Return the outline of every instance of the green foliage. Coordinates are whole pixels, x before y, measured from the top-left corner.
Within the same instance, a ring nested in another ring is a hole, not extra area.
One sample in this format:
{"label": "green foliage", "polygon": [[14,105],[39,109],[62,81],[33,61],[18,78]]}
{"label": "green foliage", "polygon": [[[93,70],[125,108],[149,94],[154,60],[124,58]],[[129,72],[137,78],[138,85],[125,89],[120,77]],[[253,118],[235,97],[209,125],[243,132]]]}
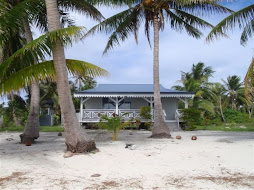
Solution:
{"label": "green foliage", "polygon": [[152,118],[151,111],[151,107],[149,106],[142,106],[140,110],[140,116],[142,119],[151,120]]}
{"label": "green foliage", "polygon": [[242,113],[239,111],[231,109],[225,109],[223,113],[224,113],[225,118],[227,122],[232,123],[241,123],[250,122],[250,120],[248,114],[244,113]]}
{"label": "green foliage", "polygon": [[[24,126],[16,126],[12,124],[12,125],[1,127],[0,128],[0,132],[6,132],[4,131],[11,132],[23,132],[24,130]],[[43,132],[64,132],[64,128],[61,126],[40,126],[40,131]]]}
{"label": "green foliage", "polygon": [[150,122],[145,122],[144,125],[146,127],[149,129],[151,127],[152,123]]}
{"label": "green foliage", "polygon": [[125,123],[125,127],[123,128],[128,129],[138,129],[141,124],[141,123],[140,119],[136,119],[132,118],[127,122]]}
{"label": "green foliage", "polygon": [[181,110],[182,116],[182,120],[186,123],[188,127],[187,129],[189,130],[193,130],[195,129],[197,125],[201,125],[202,124],[201,111],[197,109],[193,108],[187,108],[189,109],[185,109]]}
{"label": "green foliage", "polygon": [[229,123],[216,125],[202,126],[197,126],[196,130],[203,130],[220,131],[230,131],[247,132],[254,132],[254,122],[250,122],[252,123],[237,123],[239,124],[233,123]]}
{"label": "green foliage", "polygon": [[53,116],[54,121],[54,125],[60,125],[61,121],[61,119],[59,115],[55,114]]}
{"label": "green foliage", "polygon": [[[98,125],[100,128],[105,129],[113,133],[113,141],[117,141],[118,133],[118,132],[122,129],[127,125],[129,124],[127,123],[125,123],[122,118],[122,117],[117,115],[117,113],[116,115],[114,112],[113,117],[110,118],[105,115],[101,115],[100,118],[102,119],[98,124]],[[123,115],[127,114],[129,113],[126,113]]]}
{"label": "green foliage", "polygon": [[28,115],[28,106],[24,100],[18,95],[14,94],[13,97],[14,99],[9,101],[8,103],[8,107],[0,109],[4,117],[3,118],[3,126],[10,126],[14,125],[14,120],[13,116],[14,112],[17,118],[20,122],[21,126],[22,125],[26,122]]}

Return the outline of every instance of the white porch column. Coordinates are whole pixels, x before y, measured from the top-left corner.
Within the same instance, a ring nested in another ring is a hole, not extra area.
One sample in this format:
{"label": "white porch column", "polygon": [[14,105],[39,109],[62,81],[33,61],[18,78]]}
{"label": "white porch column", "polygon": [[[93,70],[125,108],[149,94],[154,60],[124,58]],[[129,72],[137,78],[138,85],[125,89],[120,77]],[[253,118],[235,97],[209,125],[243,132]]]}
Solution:
{"label": "white porch column", "polygon": [[82,121],[83,117],[83,96],[80,101],[80,116],[79,120]]}
{"label": "white porch column", "polygon": [[150,97],[150,99],[144,97],[144,99],[150,104],[152,119],[153,117],[153,104],[154,102],[153,97]]}
{"label": "white porch column", "polygon": [[89,97],[84,99],[82,96],[80,103],[80,123],[83,119],[83,114],[84,112],[83,109],[84,111],[83,107],[84,103],[91,98]]}
{"label": "white porch column", "polygon": [[112,100],[115,104],[115,113],[119,115],[119,104],[124,98],[124,97],[120,99],[119,100],[117,96],[115,99],[111,98],[108,99]]}
{"label": "white porch column", "polygon": [[116,97],[115,104],[115,108],[116,106],[115,111],[118,116],[119,112],[118,114],[119,111],[118,108],[119,104],[118,97]]}
{"label": "white porch column", "polygon": [[188,99],[186,97],[184,100],[185,108],[188,108]]}
{"label": "white porch column", "polygon": [[183,98],[185,99],[179,98],[178,99],[184,103],[186,109],[187,107],[188,109],[188,98]]}

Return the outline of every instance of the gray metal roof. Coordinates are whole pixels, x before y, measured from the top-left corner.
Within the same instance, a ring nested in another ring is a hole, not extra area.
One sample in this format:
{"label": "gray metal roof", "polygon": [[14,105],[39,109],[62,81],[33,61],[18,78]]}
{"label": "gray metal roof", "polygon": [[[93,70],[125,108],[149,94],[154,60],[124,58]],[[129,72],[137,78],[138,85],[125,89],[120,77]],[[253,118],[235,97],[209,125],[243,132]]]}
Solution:
{"label": "gray metal roof", "polygon": [[[153,84],[101,84],[96,87],[97,88],[82,91],[78,92],[76,92],[73,94],[77,96],[79,95],[92,94],[96,95],[97,94],[153,94]],[[174,89],[167,89],[160,85],[160,90],[161,94],[187,94],[192,95],[195,94],[191,92],[172,90]]]}

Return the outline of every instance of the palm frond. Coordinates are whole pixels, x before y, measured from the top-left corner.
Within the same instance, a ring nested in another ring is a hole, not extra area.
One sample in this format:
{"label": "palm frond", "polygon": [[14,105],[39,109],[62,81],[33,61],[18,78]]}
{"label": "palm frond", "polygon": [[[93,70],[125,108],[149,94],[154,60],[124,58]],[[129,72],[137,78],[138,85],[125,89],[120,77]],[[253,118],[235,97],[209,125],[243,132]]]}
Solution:
{"label": "palm frond", "polygon": [[175,10],[175,14],[183,20],[187,22],[190,25],[196,28],[196,27],[203,28],[203,29],[208,27],[213,28],[213,25],[209,23],[204,20],[193,15],[183,11],[179,10]]}
{"label": "palm frond", "polygon": [[245,26],[243,31],[241,35],[240,42],[243,46],[246,45],[247,41],[251,38],[254,33],[254,19],[251,21]]}
{"label": "palm frond", "polygon": [[245,77],[244,81],[244,85],[245,95],[248,100],[251,100],[249,99],[254,98],[254,58],[253,58],[249,68]]}
{"label": "palm frond", "polygon": [[11,65],[17,65],[21,63],[25,66],[29,66],[34,64],[35,61],[39,63],[39,60],[45,60],[45,56],[51,56],[51,52],[52,46],[58,39],[66,46],[68,45],[72,45],[73,40],[74,41],[78,41],[84,36],[85,32],[84,27],[68,27],[70,28],[66,28],[53,31],[45,34],[36,39],[24,46],[16,52],[4,62],[0,66],[0,78],[4,77],[6,74]]}
{"label": "palm frond", "polygon": [[112,34],[109,39],[105,48],[103,54],[106,54],[109,50],[115,48],[113,47],[120,44],[119,41],[124,41],[128,38],[129,34],[133,33],[136,41],[138,44],[138,38],[137,36],[138,30],[140,26],[142,17],[140,15],[139,17],[140,11],[139,9],[133,9],[132,13],[127,17],[125,19],[122,23],[120,23],[118,27],[116,29]]}
{"label": "palm frond", "polygon": [[88,37],[86,36],[91,35],[97,32],[102,32],[102,31],[108,34],[114,31],[121,23],[125,21],[126,18],[130,15],[132,11],[131,9],[127,9],[113,16],[108,18],[100,23],[91,28],[84,37]]}
{"label": "palm frond", "polygon": [[95,6],[93,6],[93,3],[95,2],[91,2],[84,0],[58,0],[58,6],[67,11],[78,12],[87,16],[88,16],[93,19],[97,21],[101,21],[104,17],[103,16]]}
{"label": "palm frond", "polygon": [[222,36],[224,36],[225,37],[228,30],[232,30],[236,25],[238,25],[240,29],[245,27],[248,23],[253,21],[254,17],[254,4],[251,5],[238,11],[227,17],[218,24],[213,29],[208,35],[206,39],[208,41],[212,41]]}
{"label": "palm frond", "polygon": [[141,3],[142,0],[88,0],[88,2],[94,5],[102,6],[117,7],[123,7],[127,5],[133,5],[133,4],[135,5],[139,3]]}
{"label": "palm frond", "polygon": [[29,20],[32,20],[35,14],[39,14],[43,12],[42,11],[41,6],[43,6],[43,2],[39,0],[25,0],[19,3],[14,7],[13,7],[9,4],[7,4],[4,0],[0,0],[0,4],[4,5],[0,7],[1,12],[0,19],[0,25],[2,29],[2,27],[17,28],[17,26],[22,27],[22,19],[26,19],[28,17]]}
{"label": "palm frond", "polygon": [[[3,91],[3,93],[9,92],[13,90],[17,90],[26,86],[30,86],[33,81],[50,80],[55,80],[56,75],[53,62],[51,59],[51,61],[47,61],[26,67],[10,75],[3,80],[1,80],[0,85],[2,88],[1,87],[0,91]],[[84,77],[102,77],[110,75],[107,71],[102,68],[87,62],[76,60],[67,59],[66,62],[67,68],[70,73],[74,75],[81,75]]]}
{"label": "palm frond", "polygon": [[73,75],[77,75],[85,77],[93,77],[91,78],[98,77],[105,77],[109,76],[109,73],[107,71],[100,67],[90,63],[84,61],[69,59],[67,59],[66,62],[68,69],[69,72]]}
{"label": "palm frond", "polygon": [[185,28],[185,30],[187,33],[189,35],[196,38],[200,38],[200,37],[202,34],[199,30],[188,23],[180,17],[171,11],[170,10],[166,10],[166,15],[168,20],[171,25],[171,28],[179,32],[182,32]]}
{"label": "palm frond", "polygon": [[89,35],[93,34],[96,32],[104,32],[107,34],[113,32],[110,37],[108,41],[105,49],[103,53],[107,53],[107,51],[111,49],[115,46],[120,44],[120,41],[124,41],[128,36],[131,33],[133,33],[136,40],[137,42],[137,32],[140,26],[142,17],[140,15],[140,9],[136,8],[130,8],[115,15],[105,20],[88,31],[85,37]]}
{"label": "palm frond", "polygon": [[211,102],[207,100],[202,100],[199,104],[199,109],[202,109],[211,113],[214,114],[214,104]]}
{"label": "palm frond", "polygon": [[205,16],[213,14],[234,13],[232,12],[235,12],[230,9],[223,6],[219,5],[217,0],[176,0],[172,1],[172,6],[175,9],[179,9],[183,11],[195,14],[197,16]]}

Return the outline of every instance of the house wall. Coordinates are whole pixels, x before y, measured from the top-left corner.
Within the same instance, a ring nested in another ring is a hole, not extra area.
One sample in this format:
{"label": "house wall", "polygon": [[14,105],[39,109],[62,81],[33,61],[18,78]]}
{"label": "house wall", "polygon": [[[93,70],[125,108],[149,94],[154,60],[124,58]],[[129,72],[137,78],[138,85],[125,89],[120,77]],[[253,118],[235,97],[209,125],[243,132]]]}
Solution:
{"label": "house wall", "polygon": [[102,98],[90,98],[90,99],[86,101],[85,106],[84,108],[87,109],[102,109]]}
{"label": "house wall", "polygon": [[178,99],[176,98],[162,98],[162,106],[165,111],[167,116],[166,115],[166,120],[175,120],[175,112],[177,108],[178,110]]}
{"label": "house wall", "polygon": [[143,106],[149,106],[149,103],[147,101],[142,98],[132,98],[130,99],[129,97],[129,99],[131,103],[131,109],[139,109]]}

